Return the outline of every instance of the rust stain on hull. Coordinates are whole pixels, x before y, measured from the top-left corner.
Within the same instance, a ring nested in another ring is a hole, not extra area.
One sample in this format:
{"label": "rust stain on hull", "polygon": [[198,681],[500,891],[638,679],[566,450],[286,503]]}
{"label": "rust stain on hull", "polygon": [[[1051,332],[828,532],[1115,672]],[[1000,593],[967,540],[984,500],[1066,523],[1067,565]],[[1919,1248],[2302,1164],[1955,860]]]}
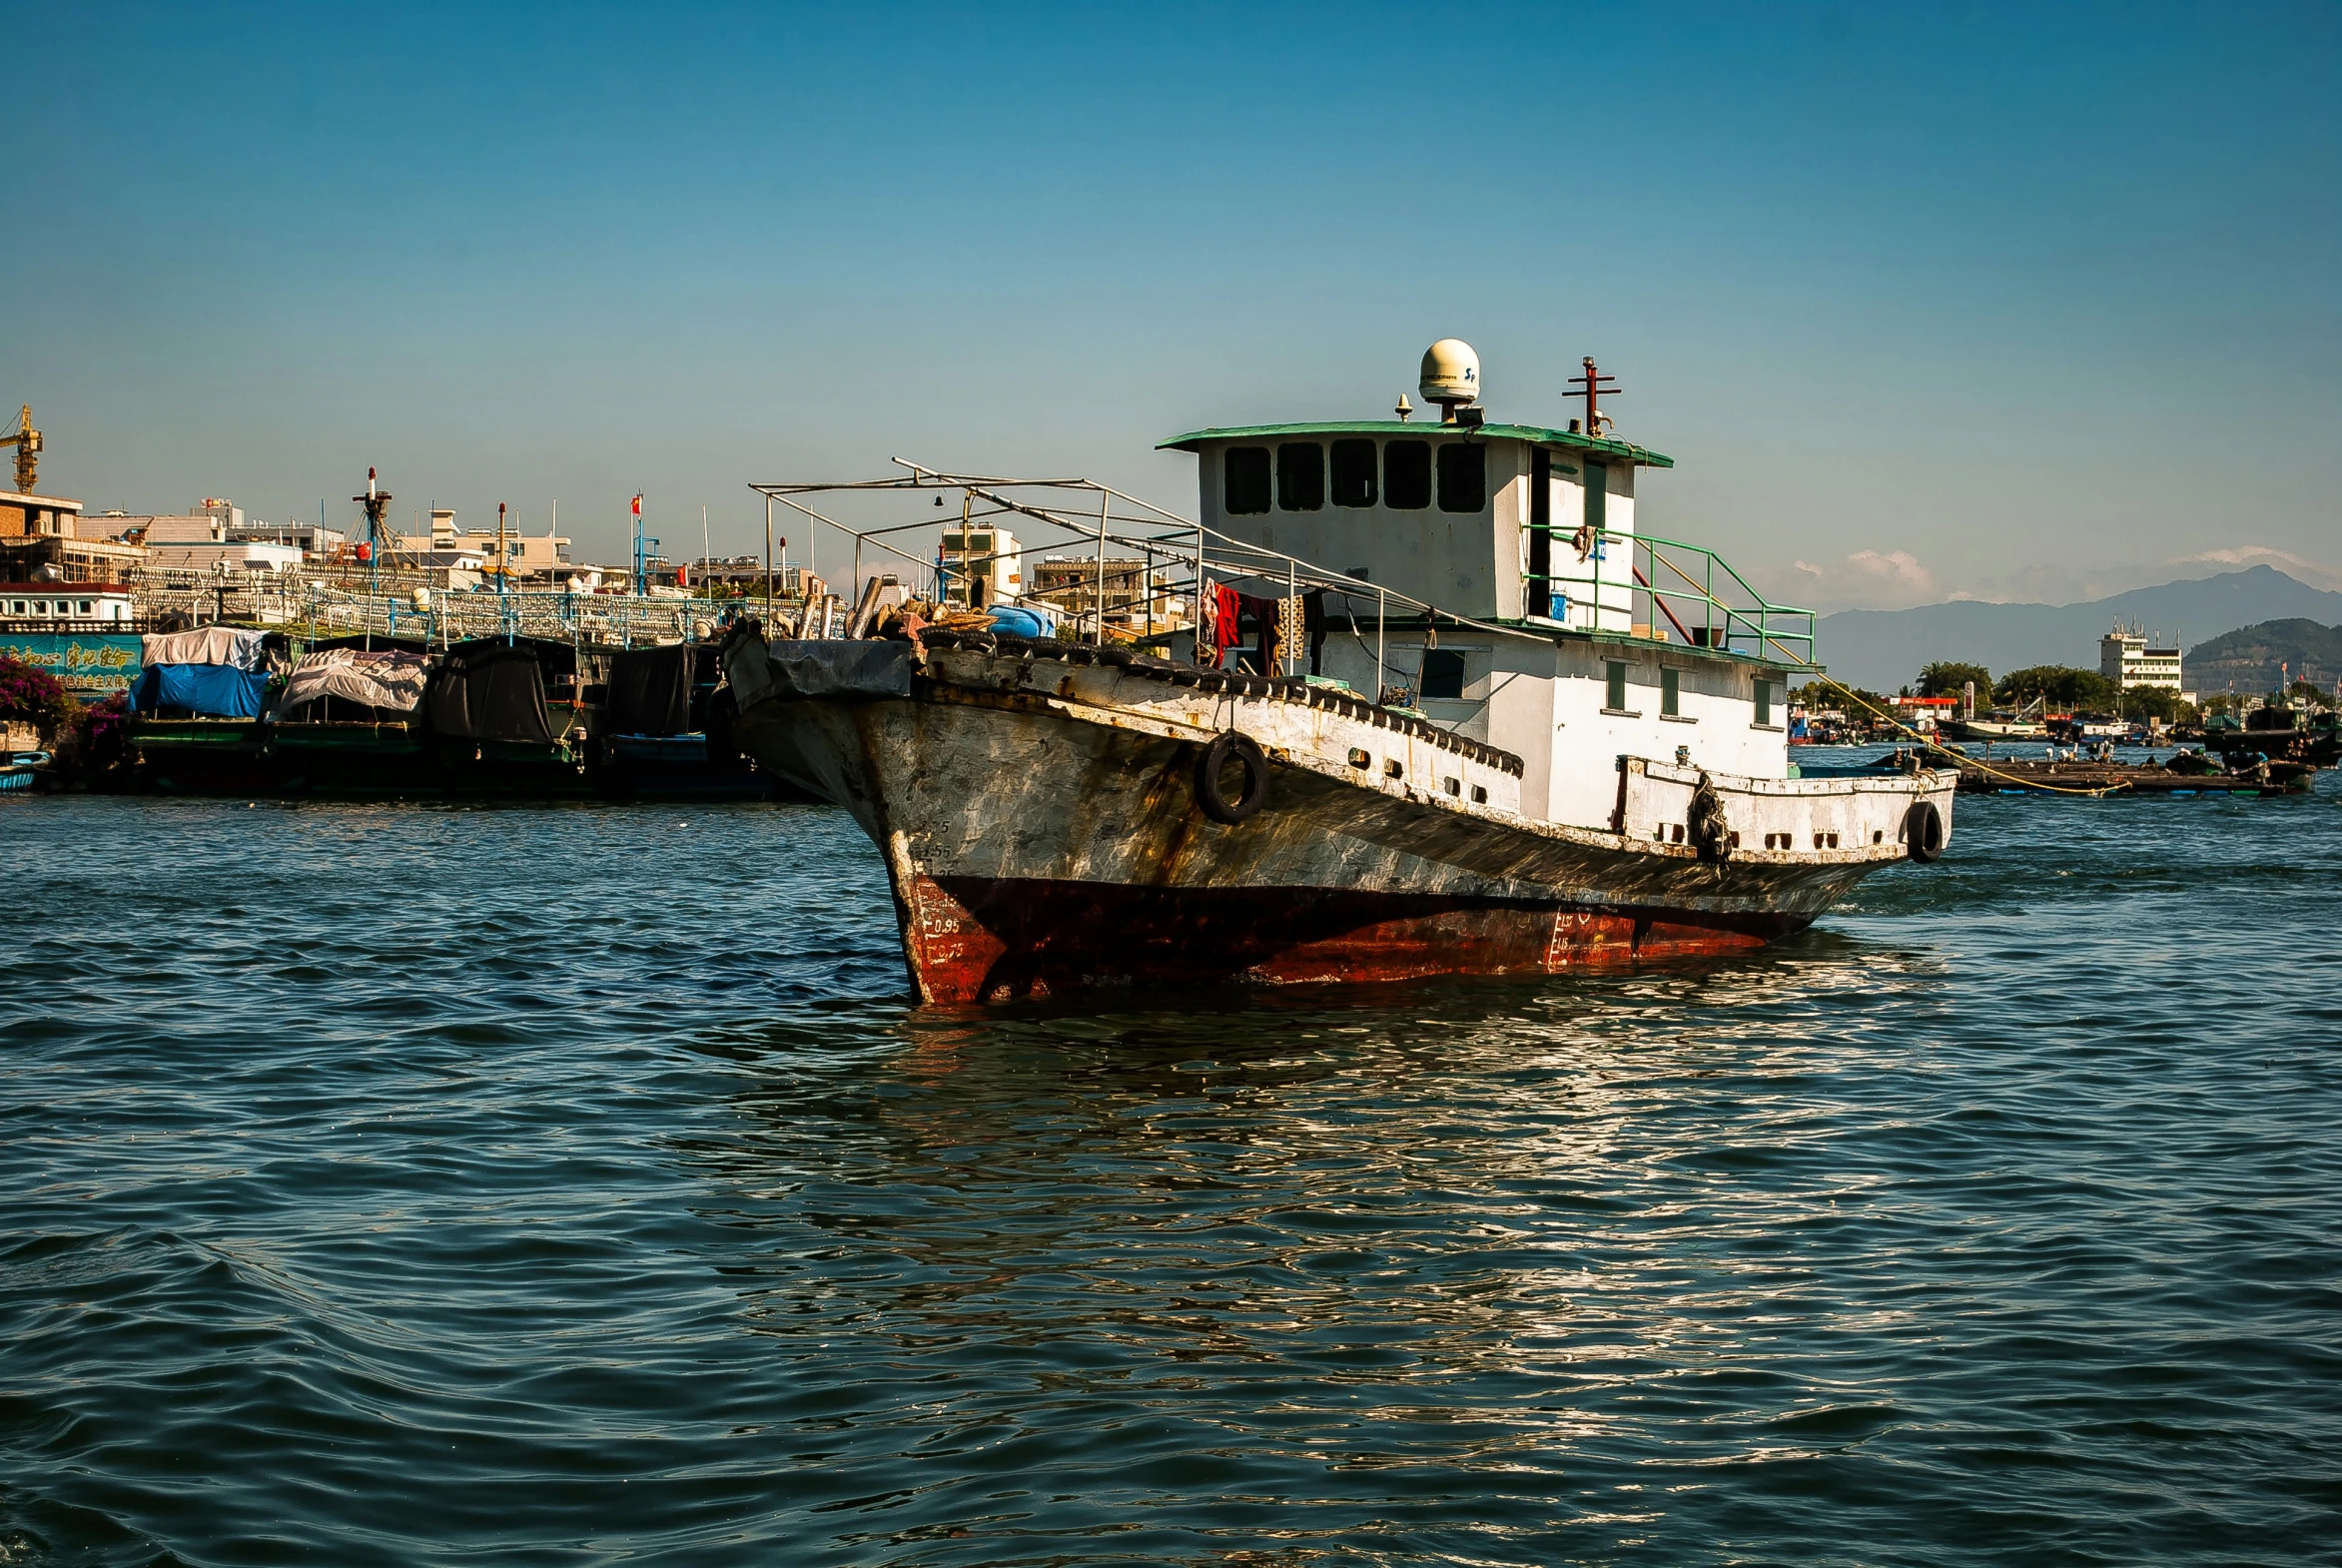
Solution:
{"label": "rust stain on hull", "polygon": [[1083,986],[1386,982],[1440,975],[1541,975],[1572,969],[1748,951],[1809,925],[1809,917],[1784,915],[1702,915],[1322,888],[1173,888],[1028,879],[942,878],[913,874],[906,899],[905,944],[921,997],[932,1004],[961,1005],[1039,997]]}

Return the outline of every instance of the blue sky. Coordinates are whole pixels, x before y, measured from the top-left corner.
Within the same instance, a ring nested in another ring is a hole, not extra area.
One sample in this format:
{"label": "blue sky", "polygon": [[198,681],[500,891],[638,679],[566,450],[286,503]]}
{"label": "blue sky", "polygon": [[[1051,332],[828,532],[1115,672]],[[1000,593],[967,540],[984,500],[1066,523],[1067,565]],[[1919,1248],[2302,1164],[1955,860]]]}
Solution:
{"label": "blue sky", "polygon": [[14,309],[0,402],[31,401],[50,442],[42,487],[137,511],[225,493],[258,514],[344,517],[372,462],[407,508],[435,499],[489,524],[499,499],[533,522],[555,501],[582,554],[622,558],[625,498],[641,488],[671,545],[695,537],[704,502],[719,553],[761,538],[750,479],[866,474],[897,453],[970,469],[1092,473],[1189,511],[1192,461],[1153,442],[1197,424],[1382,413],[1441,335],[1475,343],[1497,416],[1559,422],[1563,383],[1586,353],[1621,378],[1620,432],[1678,458],[1644,493],[1644,526],[1715,546],[1794,602],[1895,604],[1957,594],[2065,599],[2262,558],[2342,588],[2342,8],[1982,5],[1090,10],[526,6],[144,8],[33,4],[12,28],[10,244],[0,265]]}

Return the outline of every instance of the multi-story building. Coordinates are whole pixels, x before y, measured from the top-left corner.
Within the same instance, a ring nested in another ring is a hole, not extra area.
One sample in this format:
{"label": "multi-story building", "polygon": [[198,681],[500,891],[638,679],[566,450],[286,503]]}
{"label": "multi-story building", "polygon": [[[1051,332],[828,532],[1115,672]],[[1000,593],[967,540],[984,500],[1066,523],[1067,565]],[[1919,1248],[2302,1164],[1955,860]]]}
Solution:
{"label": "multi-story building", "polygon": [[394,556],[439,561],[454,557],[479,557],[487,571],[495,570],[499,561],[511,578],[563,576],[567,571],[569,538],[550,530],[541,535],[524,533],[508,521],[500,540],[497,530],[457,529],[454,509],[434,508],[429,512],[430,533],[391,536]]}
{"label": "multi-story building", "polygon": [[83,517],[81,501],[34,494],[0,491],[0,578],[18,582],[119,583],[136,578],[146,559],[145,549],[105,535],[104,525]]}
{"label": "multi-story building", "polygon": [[2155,646],[2144,629],[2116,624],[2100,641],[2100,675],[2122,688],[2146,686],[2182,693],[2181,652],[2174,637],[2172,646]]}
{"label": "multi-story building", "polygon": [[1020,546],[1012,531],[985,524],[950,523],[945,526],[939,546],[939,575],[944,603],[978,610],[994,603],[1012,603],[1024,597],[1026,588]]}
{"label": "multi-story building", "polygon": [[[1173,593],[1163,569],[1150,570],[1150,563],[1140,557],[1108,557],[1104,563],[1104,615],[1107,625],[1148,635],[1187,624],[1185,596]],[[1034,566],[1028,597],[1053,605],[1069,623],[1080,624],[1097,613],[1099,602],[1100,563],[1096,557],[1050,555]]]}

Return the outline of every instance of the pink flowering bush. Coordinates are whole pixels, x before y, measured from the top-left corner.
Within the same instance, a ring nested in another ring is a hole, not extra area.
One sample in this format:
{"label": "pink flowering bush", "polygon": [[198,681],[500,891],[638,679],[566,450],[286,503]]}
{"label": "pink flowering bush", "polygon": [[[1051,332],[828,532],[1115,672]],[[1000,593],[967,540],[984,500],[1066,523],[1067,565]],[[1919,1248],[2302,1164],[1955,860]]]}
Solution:
{"label": "pink flowering bush", "polygon": [[21,721],[38,727],[46,737],[54,737],[78,727],[82,716],[81,707],[54,677],[39,668],[12,657],[0,656],[0,721]]}

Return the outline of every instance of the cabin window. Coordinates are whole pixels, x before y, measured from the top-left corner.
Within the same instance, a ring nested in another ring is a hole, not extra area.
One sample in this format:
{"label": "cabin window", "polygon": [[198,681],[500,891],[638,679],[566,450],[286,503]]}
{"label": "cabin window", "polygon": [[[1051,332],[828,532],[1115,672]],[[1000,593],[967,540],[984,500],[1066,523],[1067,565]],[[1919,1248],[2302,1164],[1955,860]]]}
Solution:
{"label": "cabin window", "polygon": [[1672,667],[1663,667],[1661,671],[1661,712],[1663,716],[1680,716],[1680,671]]}
{"label": "cabin window", "polygon": [[1607,466],[1595,463],[1587,463],[1584,474],[1584,523],[1593,529],[1600,530],[1606,528]]}
{"label": "cabin window", "polygon": [[1771,723],[1772,698],[1771,681],[1761,678],[1754,681],[1754,722],[1761,725]]}
{"label": "cabin window", "polygon": [[1335,505],[1347,507],[1370,507],[1375,504],[1377,485],[1377,457],[1375,444],[1371,439],[1353,439],[1334,440],[1330,446],[1332,498]]}
{"label": "cabin window", "polygon": [[1280,509],[1290,511],[1315,511],[1324,505],[1324,457],[1322,445],[1315,442],[1282,443],[1277,450],[1277,501]]}
{"label": "cabin window", "polygon": [[78,604],[78,613],[85,615],[92,614],[93,604],[91,600],[81,600]]}
{"label": "cabin window", "polygon": [[1627,691],[1627,664],[1622,661],[1606,661],[1606,683],[1605,708],[1612,711],[1624,711],[1626,707]]}
{"label": "cabin window", "polygon": [[1234,446],[1226,449],[1223,458],[1223,511],[1231,515],[1259,514],[1269,512],[1271,491],[1269,451],[1263,446]]}
{"label": "cabin window", "polygon": [[1469,513],[1481,511],[1486,505],[1486,447],[1472,441],[1453,441],[1441,445],[1438,454],[1438,505],[1443,512]]}
{"label": "cabin window", "polygon": [[1423,509],[1429,506],[1431,495],[1431,467],[1429,442],[1421,440],[1392,440],[1385,446],[1385,504],[1392,509]]}
{"label": "cabin window", "polygon": [[1455,700],[1462,699],[1465,676],[1465,655],[1457,650],[1433,649],[1424,654],[1419,693],[1421,698]]}

